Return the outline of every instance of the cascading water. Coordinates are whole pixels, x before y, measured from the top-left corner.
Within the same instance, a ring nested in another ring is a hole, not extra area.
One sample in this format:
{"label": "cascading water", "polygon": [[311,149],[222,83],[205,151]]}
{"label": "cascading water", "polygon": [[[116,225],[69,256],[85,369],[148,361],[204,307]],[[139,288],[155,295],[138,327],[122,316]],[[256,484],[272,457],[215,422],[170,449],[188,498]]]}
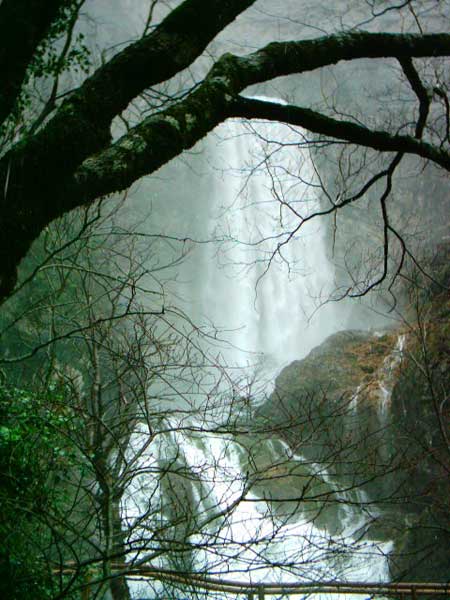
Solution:
{"label": "cascading water", "polygon": [[[278,578],[283,581],[347,579],[352,580],[385,580],[388,576],[386,559],[391,544],[362,541],[360,534],[370,515],[355,508],[355,499],[340,489],[324,466],[307,462],[301,454],[294,454],[275,434],[248,442],[244,433],[236,435],[240,428],[237,414],[234,433],[226,433],[231,413],[215,411],[213,428],[198,417],[166,418],[164,428],[156,434],[145,427],[131,440],[130,455],[138,456],[123,508],[124,520],[132,530],[130,557],[146,557],[154,567],[188,569],[215,575],[233,574],[244,582]],[[184,309],[197,323],[207,321],[219,327],[218,361],[252,379],[256,373],[268,379],[285,364],[304,355],[347,322],[346,305],[328,304],[315,311],[333,289],[333,269],[326,257],[325,231],[320,221],[312,220],[296,231],[300,218],[306,218],[318,208],[313,171],[306,151],[301,152],[301,134],[279,125],[257,124],[249,131],[239,122],[219,127],[214,152],[201,157],[212,165],[190,208],[197,217],[194,224],[195,237],[204,241],[213,236],[222,240],[219,250],[210,243],[194,245],[175,284],[176,295],[184,297]],[[332,532],[320,524],[323,511],[331,510],[319,501],[281,503],[281,512],[263,489],[267,476],[294,477],[305,482],[305,489],[319,485],[319,498],[332,494],[335,521]],[[191,231],[179,229],[187,198],[178,193],[179,204],[172,197],[171,214],[158,216],[158,228],[181,239],[193,236]],[[263,465],[251,465],[263,445],[265,458]],[[259,400],[256,394],[250,401],[249,415]],[[215,391],[226,396],[227,386],[217,385]],[[273,146],[272,139],[283,139],[286,144]],[[200,393],[193,403],[199,408],[203,400]],[[149,532],[159,532],[142,545]],[[208,207],[208,219],[198,216]],[[170,559],[171,547],[179,550]],[[192,169],[199,167],[194,156]]]}
{"label": "cascading water", "polygon": [[[388,575],[385,558],[391,549],[391,543],[376,543],[359,539],[368,515],[345,503],[352,500],[350,493],[338,492],[336,498],[340,522],[334,534],[316,525],[323,507],[298,504],[295,510],[279,512],[257,487],[252,491],[248,473],[243,473],[243,464],[253,452],[225,434],[202,434],[197,423],[190,423],[186,430],[163,435],[141,458],[140,472],[130,487],[124,507],[125,521],[133,528],[136,545],[142,551],[142,543],[147,531],[163,531],[144,548],[153,567],[175,569],[184,572],[192,569],[197,572],[219,575],[254,584],[277,580],[282,582],[346,580],[351,581],[384,581]],[[267,477],[273,469],[288,465],[291,475],[300,469],[305,480],[325,482],[332,488],[334,482],[322,466],[307,462],[303,456],[295,454],[282,442],[272,439],[263,443],[268,458]],[[168,548],[180,546],[184,549],[172,560],[167,555],[159,556],[164,542]],[[169,470],[166,465],[171,465],[171,474],[180,480],[176,483],[167,484]],[[142,598],[142,585],[132,584],[132,589],[139,589]],[[154,506],[149,511],[149,498]],[[138,435],[134,443],[140,444]]]}
{"label": "cascading water", "polygon": [[[300,135],[283,126],[268,123],[253,125],[250,131],[237,121],[219,128],[217,135],[220,141],[213,164],[225,178],[214,190],[213,206],[210,210],[210,227],[224,241],[215,260],[210,247],[202,286],[202,310],[213,322],[225,324],[233,350],[225,354],[230,362],[241,366],[255,361],[258,356],[272,371],[303,356],[330,334],[341,327],[334,305],[323,306],[319,316],[314,314],[319,305],[328,298],[333,286],[333,270],[327,258],[324,239],[325,229],[318,220],[306,223],[296,232],[301,218],[306,218],[319,207],[308,151],[299,149]],[[284,140],[273,148],[269,140]]]}
{"label": "cascading water", "polygon": [[399,335],[395,346],[391,353],[386,358],[383,364],[379,380],[379,387],[381,396],[380,409],[380,413],[385,421],[386,420],[389,406],[392,394],[393,385],[395,381],[395,372],[402,360],[405,346],[406,336],[405,334]]}

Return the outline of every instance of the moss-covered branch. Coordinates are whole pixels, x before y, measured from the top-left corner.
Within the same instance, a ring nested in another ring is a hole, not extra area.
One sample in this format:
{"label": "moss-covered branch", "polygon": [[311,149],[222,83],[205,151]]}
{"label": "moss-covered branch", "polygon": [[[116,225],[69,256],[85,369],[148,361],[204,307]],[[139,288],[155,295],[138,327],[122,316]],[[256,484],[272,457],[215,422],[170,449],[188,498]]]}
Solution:
{"label": "moss-covered branch", "polygon": [[405,135],[393,135],[388,132],[371,129],[347,120],[338,120],[309,109],[291,105],[286,105],[246,98],[238,98],[234,105],[234,116],[242,117],[251,119],[256,118],[283,122],[298,126],[315,133],[345,141],[358,145],[371,148],[383,152],[397,152],[414,154],[434,162],[450,172],[450,154],[441,148],[419,140],[414,137]]}
{"label": "moss-covered branch", "polygon": [[102,152],[86,160],[76,173],[70,185],[70,194],[66,195],[67,202],[73,202],[67,209],[92,200],[100,196],[126,189],[137,179],[154,171],[194,144],[225,119],[230,117],[259,118],[294,124],[314,132],[385,152],[402,152],[414,154],[432,161],[450,171],[450,154],[443,149],[405,135],[392,135],[388,132],[372,130],[349,121],[337,120],[305,108],[243,98],[238,95],[247,86],[279,75],[310,70],[319,66],[353,58],[409,55],[419,56],[425,53],[450,54],[450,35],[432,35],[428,36],[356,33],[343,36],[333,36],[300,42],[274,43],[249,56],[224,55],[214,66],[201,85],[188,97],[174,106],[145,120],[117,142]]}
{"label": "moss-covered branch", "polygon": [[413,153],[433,161],[445,169],[450,169],[447,151],[408,136],[391,135],[387,132],[370,130],[348,121],[339,121],[304,108],[283,106],[240,98],[239,94],[250,85],[284,75],[301,73],[339,62],[363,58],[393,57],[403,61],[414,57],[450,55],[450,34],[411,35],[357,32],[343,35],[332,35],[311,40],[270,44],[255,53],[240,57],[228,54],[219,59],[205,79],[189,96],[165,110],[144,120],[116,143],[111,145],[109,131],[111,120],[125,108],[129,102],[147,87],[168,79],[192,63],[216,34],[255,0],[186,0],[152,32],[117,55],[102,67],[62,104],[55,116],[41,132],[19,144],[0,161],[0,228],[5,234],[0,242],[0,296],[8,293],[13,285],[15,269],[40,231],[55,218],[74,208],[107,194],[125,189],[140,177],[151,173],[194,144],[221,122],[232,116],[274,119],[293,123],[322,134],[383,151]]}

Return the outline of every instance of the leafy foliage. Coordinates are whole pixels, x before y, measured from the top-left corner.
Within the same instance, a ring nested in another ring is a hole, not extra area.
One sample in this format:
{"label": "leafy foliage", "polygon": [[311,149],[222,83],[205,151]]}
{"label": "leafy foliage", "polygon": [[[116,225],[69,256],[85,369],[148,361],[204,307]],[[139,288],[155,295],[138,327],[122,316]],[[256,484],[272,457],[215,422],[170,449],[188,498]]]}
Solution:
{"label": "leafy foliage", "polygon": [[51,389],[45,394],[38,395],[28,390],[19,389],[4,382],[0,383],[0,504],[2,508],[0,516],[0,597],[12,599],[30,597],[37,599],[51,597],[51,583],[50,562],[52,532],[47,518],[57,504],[64,501],[65,489],[55,485],[60,474],[68,469],[74,456],[67,444],[65,434],[74,424],[73,417],[64,405],[64,390]]}
{"label": "leafy foliage", "polygon": [[84,41],[84,36],[81,32],[75,37],[73,45],[65,55],[60,54],[57,42],[64,38],[70,29],[72,23],[77,17],[79,9],[83,3],[78,0],[71,0],[61,9],[59,17],[51,24],[48,34],[43,42],[38,48],[30,65],[28,71],[28,79],[33,76],[36,77],[56,77],[64,70],[71,69],[80,70],[87,73],[90,65],[90,52]]}
{"label": "leafy foliage", "polygon": [[[0,127],[0,136],[6,149],[11,141],[16,140],[18,135],[22,135],[32,127],[37,115],[42,110],[46,112],[46,102],[53,106],[58,93],[59,81],[62,74],[69,72],[87,74],[91,66],[90,51],[85,41],[84,33],[74,31],[80,9],[85,0],[67,0],[60,10],[59,15],[50,25],[47,35],[36,50],[25,75],[21,92],[17,99],[15,108],[6,120]],[[36,97],[36,84],[39,80],[43,88],[38,94],[39,101]],[[43,100],[45,106],[41,106]]]}

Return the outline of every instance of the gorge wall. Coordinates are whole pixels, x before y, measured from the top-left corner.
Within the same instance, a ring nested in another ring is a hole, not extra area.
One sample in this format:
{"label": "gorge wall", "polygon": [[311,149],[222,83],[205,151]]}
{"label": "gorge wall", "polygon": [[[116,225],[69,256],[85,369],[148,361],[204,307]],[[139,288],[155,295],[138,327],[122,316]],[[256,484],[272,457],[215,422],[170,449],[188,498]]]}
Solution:
{"label": "gorge wall", "polygon": [[[360,534],[372,539],[393,540],[394,546],[389,558],[391,576],[394,580],[431,581],[446,581],[450,572],[449,535],[449,471],[450,463],[448,390],[450,358],[448,343],[450,320],[448,245],[442,244],[427,268],[431,278],[411,274],[411,280],[404,284],[404,294],[408,301],[396,325],[377,331],[346,330],[332,335],[303,360],[291,362],[277,377],[274,391],[259,411],[261,422],[272,424],[293,450],[300,452],[306,459],[325,465],[342,491],[363,494],[358,500],[370,516]],[[328,528],[339,515],[331,512],[322,517]]]}

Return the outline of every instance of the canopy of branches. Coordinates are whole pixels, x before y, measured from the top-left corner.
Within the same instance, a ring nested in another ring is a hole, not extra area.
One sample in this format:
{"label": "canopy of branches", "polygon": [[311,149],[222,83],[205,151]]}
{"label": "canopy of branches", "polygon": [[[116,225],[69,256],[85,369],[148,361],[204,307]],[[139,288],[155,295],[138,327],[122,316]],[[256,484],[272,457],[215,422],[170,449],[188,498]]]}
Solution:
{"label": "canopy of branches", "polygon": [[[306,23],[310,8],[302,3],[280,5],[279,18],[297,25],[304,38],[266,43],[251,52],[217,54],[210,49],[214,39],[237,19],[256,20],[267,12],[265,4],[251,0],[186,0],[182,2],[149,2],[147,22],[143,19],[140,38],[116,48],[111,59],[104,53],[102,62],[89,62],[89,52],[75,25],[85,6],[84,0],[53,0],[46,2],[18,0],[4,0],[0,7],[0,65],[4,80],[0,96],[0,118],[2,125],[2,156],[0,162],[0,218],[2,237],[0,242],[1,296],[9,295],[15,284],[17,267],[38,234],[53,220],[71,210],[118,191],[126,190],[135,180],[153,172],[203,138],[220,123],[232,117],[276,120],[299,126],[315,134],[316,139],[332,139],[369,148],[381,153],[414,154],[446,171],[450,170],[449,133],[448,69],[438,59],[450,55],[450,35],[445,26],[446,2],[366,3],[362,8],[343,1],[336,9],[336,24],[348,12],[351,25],[327,34],[324,13],[321,17],[321,35],[316,35],[319,25]],[[330,106],[313,106],[265,101],[244,96],[247,87],[284,76],[297,76],[299,89],[306,73],[325,69],[342,62],[351,63],[363,58],[386,62],[390,69],[399,64],[399,76],[410,86],[409,111],[403,112],[404,104],[390,115],[390,122],[377,122],[376,115],[367,115],[363,123],[357,114],[339,114]],[[159,98],[121,137],[112,136],[112,123],[138,98],[153,93]],[[203,55],[206,61],[180,93],[162,94],[162,85],[188,70]],[[87,74],[71,80],[73,87],[64,82],[63,72],[74,67]],[[161,21],[153,26],[152,13],[155,8],[161,8]],[[375,32],[379,20],[392,31]],[[387,169],[387,178],[395,168],[395,161]],[[37,84],[43,79],[48,82],[44,89]],[[427,26],[436,31],[428,34]]]}

